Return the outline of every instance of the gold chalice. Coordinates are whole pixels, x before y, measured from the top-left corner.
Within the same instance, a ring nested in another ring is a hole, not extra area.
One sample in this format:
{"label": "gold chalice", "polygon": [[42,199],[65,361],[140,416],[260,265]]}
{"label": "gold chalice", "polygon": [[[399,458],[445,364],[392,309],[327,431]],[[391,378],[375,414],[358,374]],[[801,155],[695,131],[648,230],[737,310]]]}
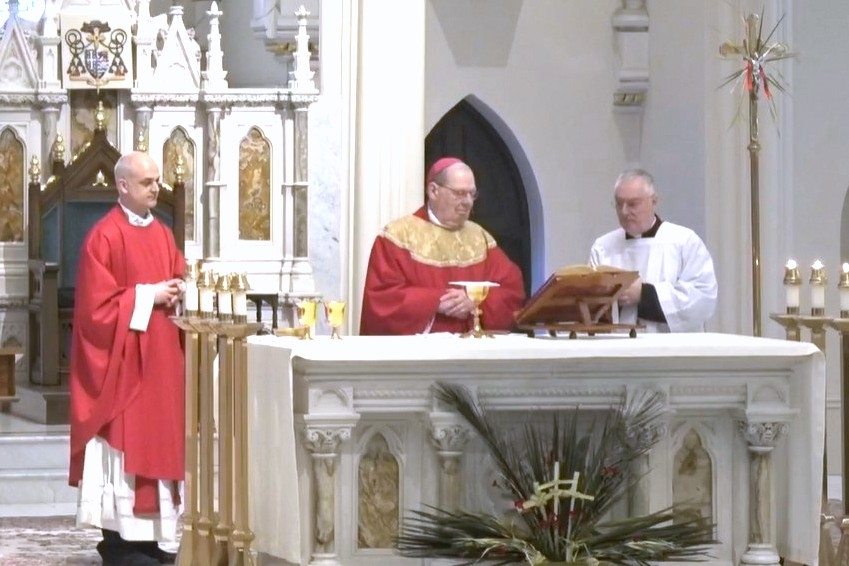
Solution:
{"label": "gold chalice", "polygon": [[490,288],[500,286],[496,283],[487,281],[459,281],[449,283],[452,285],[462,286],[466,294],[473,303],[475,307],[473,311],[473,329],[463,334],[462,337],[473,337],[477,338],[488,337],[493,337],[492,333],[484,331],[481,324],[481,313],[480,304],[485,300],[489,293]]}
{"label": "gold chalice", "polygon": [[298,315],[298,322],[304,330],[301,339],[312,339],[312,334],[311,330],[316,321],[317,302],[313,300],[305,300],[297,303]]}
{"label": "gold chalice", "polygon": [[325,312],[327,320],[331,327],[331,339],[342,339],[339,330],[344,321],[345,314],[346,302],[342,301],[325,301],[324,304]]}

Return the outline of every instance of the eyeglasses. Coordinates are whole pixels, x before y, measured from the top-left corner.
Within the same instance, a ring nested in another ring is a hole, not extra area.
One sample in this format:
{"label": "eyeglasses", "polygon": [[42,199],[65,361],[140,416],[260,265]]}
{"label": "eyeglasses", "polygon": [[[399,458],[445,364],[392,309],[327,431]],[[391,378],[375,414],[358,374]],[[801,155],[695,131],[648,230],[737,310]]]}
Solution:
{"label": "eyeglasses", "polygon": [[470,198],[473,202],[478,198],[479,194],[476,189],[467,190],[454,188],[449,186],[438,183],[434,183],[439,187],[447,189],[455,200],[460,201],[466,198]]}
{"label": "eyeglasses", "polygon": [[618,210],[630,209],[634,209],[640,206],[648,199],[653,198],[650,196],[645,196],[645,197],[623,200],[616,199],[613,203],[614,208]]}

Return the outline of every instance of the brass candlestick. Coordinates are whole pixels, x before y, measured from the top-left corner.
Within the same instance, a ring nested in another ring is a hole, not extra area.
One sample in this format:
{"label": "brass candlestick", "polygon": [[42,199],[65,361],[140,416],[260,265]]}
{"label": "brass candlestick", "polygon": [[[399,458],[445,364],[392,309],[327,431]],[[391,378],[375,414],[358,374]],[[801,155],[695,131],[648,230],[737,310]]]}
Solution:
{"label": "brass candlestick", "polygon": [[233,495],[234,491],[233,474],[234,463],[233,458],[233,447],[234,443],[233,432],[233,396],[234,382],[232,357],[233,345],[232,338],[226,334],[231,322],[217,321],[210,324],[218,338],[218,418],[217,422],[218,442],[218,510],[217,523],[213,530],[215,545],[213,565],[229,565],[229,555],[235,550],[232,546],[231,541],[233,526]]}
{"label": "brass candlestick", "polygon": [[199,448],[198,425],[198,389],[200,373],[198,363],[200,354],[198,333],[185,317],[171,317],[173,323],[184,332],[186,343],[185,370],[185,468],[184,491],[186,499],[181,519],[182,531],[178,552],[178,563],[187,566],[201,566],[196,557],[200,543],[198,535],[199,503],[198,480],[198,454]]}
{"label": "brass candlestick", "polygon": [[219,332],[228,338],[227,343],[234,382],[232,404],[234,418],[233,425],[234,448],[232,453],[234,459],[232,484],[234,488],[233,494],[235,503],[233,527],[230,536],[231,554],[230,563],[239,566],[255,566],[250,548],[255,536],[250,527],[249,506],[249,484],[248,408],[247,389],[247,353],[246,338],[255,334],[261,327],[261,323],[251,323],[239,324],[221,324],[218,328]]}
{"label": "brass candlestick", "polygon": [[769,315],[772,320],[778,323],[784,328],[787,341],[794,341],[799,342],[801,338],[800,323],[801,315],[797,313],[793,314],[771,314]]}

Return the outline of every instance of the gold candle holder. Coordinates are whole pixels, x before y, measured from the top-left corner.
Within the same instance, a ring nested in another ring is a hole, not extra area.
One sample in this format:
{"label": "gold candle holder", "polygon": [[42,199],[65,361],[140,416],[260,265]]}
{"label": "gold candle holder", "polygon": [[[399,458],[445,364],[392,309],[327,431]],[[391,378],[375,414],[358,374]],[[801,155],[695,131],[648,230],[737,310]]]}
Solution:
{"label": "gold candle holder", "polygon": [[838,287],[840,298],[840,318],[843,319],[849,318],[849,263],[843,262],[841,273],[838,283]]}
{"label": "gold candle holder", "polygon": [[785,266],[785,272],[783,282],[785,289],[786,314],[791,315],[796,315],[800,314],[800,289],[802,281],[796,260],[790,259]]}
{"label": "gold candle holder", "polygon": [[827,278],[823,264],[820,260],[816,260],[811,267],[811,273],[809,281],[811,285],[811,316],[818,317],[824,316],[825,312],[825,286],[827,282]]}

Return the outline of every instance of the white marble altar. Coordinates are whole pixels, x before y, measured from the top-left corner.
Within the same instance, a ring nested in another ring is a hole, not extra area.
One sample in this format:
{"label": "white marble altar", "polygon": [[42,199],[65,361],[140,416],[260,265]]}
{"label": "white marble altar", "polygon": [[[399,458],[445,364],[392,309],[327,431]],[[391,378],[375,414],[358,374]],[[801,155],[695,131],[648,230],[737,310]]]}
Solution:
{"label": "white marble altar", "polygon": [[[267,564],[290,563],[356,566],[379,563],[388,566],[418,563],[395,555],[391,548],[374,548],[369,540],[384,540],[364,509],[379,505],[391,516],[428,504],[500,507],[500,495],[490,488],[492,477],[484,452],[459,416],[440,410],[429,389],[434,380],[460,381],[474,388],[486,406],[503,411],[550,410],[570,406],[604,409],[647,387],[663,391],[669,408],[669,423],[660,431],[661,437],[645,464],[649,472],[630,502],[632,512],[655,510],[673,503],[674,483],[707,494],[697,507],[709,510],[717,524],[717,544],[708,564],[778,564],[779,557],[811,565],[817,562],[823,460],[825,379],[823,355],[811,344],[720,334],[659,335],[582,337],[577,340],[507,336],[476,340],[450,336],[316,338],[311,341],[265,336],[248,340],[248,377],[251,526],[256,535],[253,547]],[[389,454],[397,464],[398,488],[391,494],[360,493],[371,467],[381,463],[384,485],[394,486],[394,469]],[[698,455],[689,466],[681,466],[690,454]]]}

